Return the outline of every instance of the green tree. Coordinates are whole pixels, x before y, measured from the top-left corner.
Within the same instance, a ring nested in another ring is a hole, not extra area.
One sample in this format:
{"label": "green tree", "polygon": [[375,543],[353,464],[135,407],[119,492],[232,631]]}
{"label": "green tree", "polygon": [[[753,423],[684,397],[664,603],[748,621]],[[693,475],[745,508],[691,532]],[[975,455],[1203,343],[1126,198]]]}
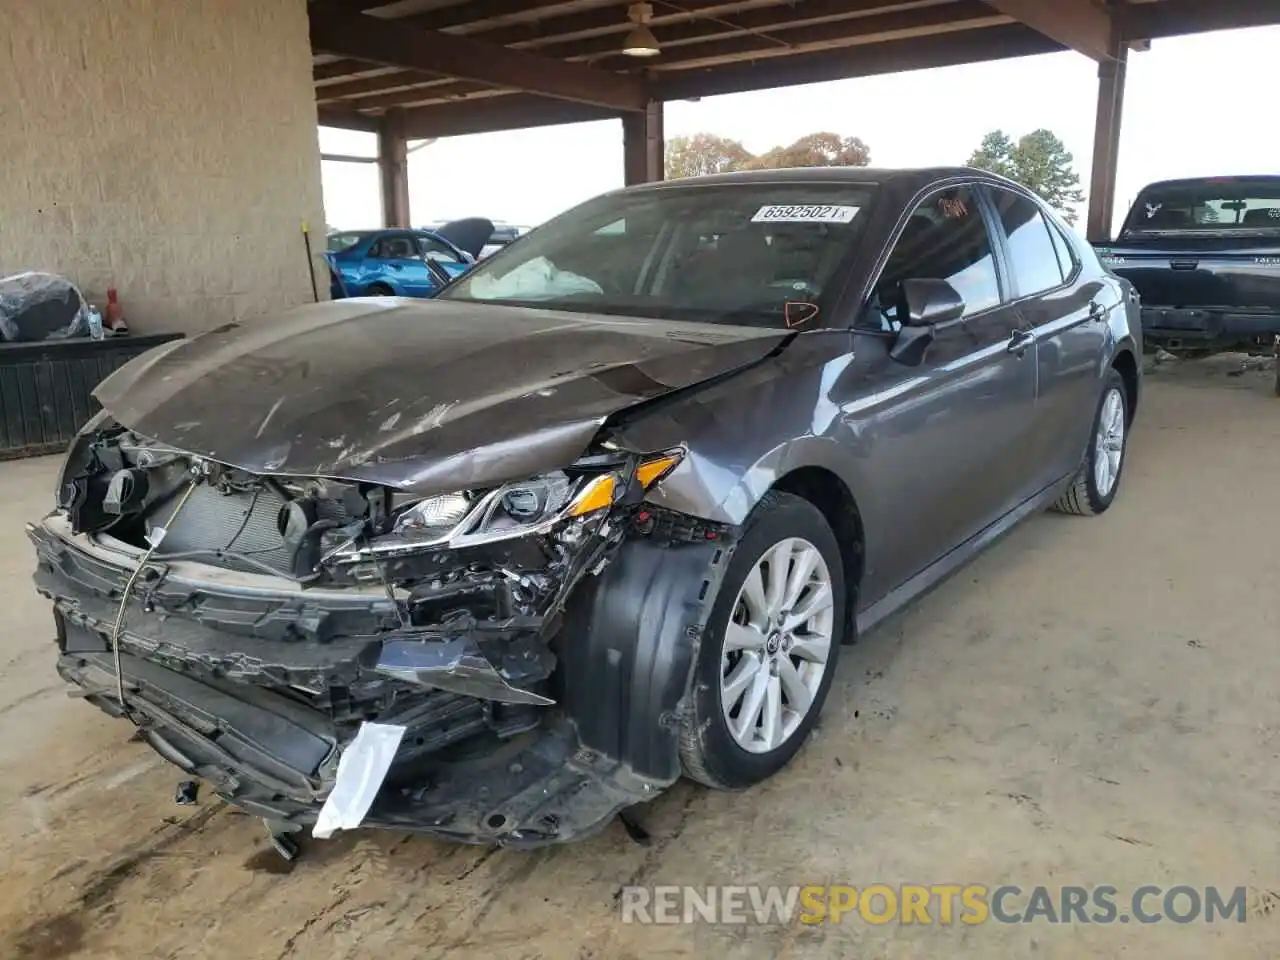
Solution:
{"label": "green tree", "polygon": [[1040,196],[1060,213],[1068,223],[1075,224],[1077,217],[1076,206],[1084,202],[1084,195],[1080,188],[1080,178],[1073,166],[1074,159],[1061,140],[1051,131],[1041,128],[1024,135],[1015,144],[1003,131],[997,130],[986,135],[980,146],[969,158],[969,165],[1005,176],[1020,183]]}
{"label": "green tree", "polygon": [[837,166],[866,166],[870,161],[870,152],[866,144],[856,137],[843,137],[831,132],[817,132],[800,138],[792,144],[774,148],[746,164],[749,169],[775,169],[791,167]]}
{"label": "green tree", "polygon": [[665,150],[666,177],[673,179],[701,176],[734,171],[742,168],[753,159],[752,154],[738,141],[708,133],[698,133],[690,137],[675,137],[667,142]]}
{"label": "green tree", "polygon": [[989,133],[984,137],[980,146],[971,156],[968,162],[969,166],[988,171],[1017,181],[1017,174],[1013,161],[1014,143],[1010,137],[1001,130],[996,130]]}

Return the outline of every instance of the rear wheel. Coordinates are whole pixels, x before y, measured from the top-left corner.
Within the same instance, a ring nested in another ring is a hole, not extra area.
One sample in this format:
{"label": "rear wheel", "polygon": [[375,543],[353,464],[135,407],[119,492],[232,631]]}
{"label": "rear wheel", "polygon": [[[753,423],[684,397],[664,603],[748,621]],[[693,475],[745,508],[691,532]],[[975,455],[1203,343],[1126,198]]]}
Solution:
{"label": "rear wheel", "polygon": [[367,296],[375,296],[379,297],[388,296],[393,296],[394,292],[390,287],[385,284],[380,283],[376,283],[369,286],[366,293]]}
{"label": "rear wheel", "polygon": [[773,491],[762,500],[748,524],[725,574],[699,652],[691,710],[682,722],[681,755],[686,775],[713,788],[745,788],[776,773],[792,759],[816,722],[834,675],[845,617],[846,592],[840,551],[833,532],[820,511],[808,501],[793,495]]}
{"label": "rear wheel", "polygon": [[1102,513],[1110,507],[1118,491],[1123,468],[1128,436],[1128,399],[1123,379],[1116,369],[1110,369],[1104,381],[1104,388],[1095,414],[1093,432],[1084,460],[1070,486],[1052,507],[1060,512],[1078,515],[1094,515]]}

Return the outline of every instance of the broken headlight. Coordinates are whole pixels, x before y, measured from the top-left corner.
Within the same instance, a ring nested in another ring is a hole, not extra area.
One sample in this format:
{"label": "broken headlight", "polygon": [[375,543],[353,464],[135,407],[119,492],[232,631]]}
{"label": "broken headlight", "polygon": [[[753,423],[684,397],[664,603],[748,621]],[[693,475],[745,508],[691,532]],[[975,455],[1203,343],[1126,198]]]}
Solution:
{"label": "broken headlight", "polygon": [[565,473],[557,472],[528,480],[507,484],[479,498],[460,493],[427,498],[408,506],[395,517],[392,529],[392,536],[432,540],[455,533],[478,535],[509,531],[528,526],[534,526],[558,516],[574,494],[574,485]]}
{"label": "broken headlight", "polygon": [[557,524],[578,520],[611,507],[626,493],[629,478],[642,490],[648,490],[671,471],[682,460],[682,452],[670,452],[638,462],[633,471],[584,472],[574,476],[561,470],[526,480],[508,483],[478,495],[461,492],[426,498],[407,505],[393,516],[391,531],[363,544],[351,543],[333,552],[329,558],[341,562],[355,562],[376,556],[404,555],[429,547],[445,546],[461,548],[552,530]]}

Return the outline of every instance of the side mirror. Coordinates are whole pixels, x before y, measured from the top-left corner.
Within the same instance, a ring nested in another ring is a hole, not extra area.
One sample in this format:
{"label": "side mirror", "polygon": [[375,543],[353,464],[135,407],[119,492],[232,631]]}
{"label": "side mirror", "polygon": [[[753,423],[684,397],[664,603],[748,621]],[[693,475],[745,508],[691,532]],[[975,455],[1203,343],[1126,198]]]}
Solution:
{"label": "side mirror", "polygon": [[889,354],[893,360],[911,366],[917,366],[922,362],[928,347],[935,338],[938,326],[947,325],[960,320],[965,310],[965,300],[948,281],[934,279],[911,279],[902,282],[899,315],[904,323]]}
{"label": "side mirror", "polygon": [[919,327],[947,323],[961,318],[965,310],[965,300],[948,281],[936,279],[909,279],[901,283],[902,309],[900,313],[904,326]]}

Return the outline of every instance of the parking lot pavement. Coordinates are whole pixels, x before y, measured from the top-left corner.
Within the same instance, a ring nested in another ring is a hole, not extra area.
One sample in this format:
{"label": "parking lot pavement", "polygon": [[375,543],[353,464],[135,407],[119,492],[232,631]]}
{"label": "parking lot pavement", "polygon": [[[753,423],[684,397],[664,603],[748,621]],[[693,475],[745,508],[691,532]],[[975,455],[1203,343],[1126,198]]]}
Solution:
{"label": "parking lot pavement", "polygon": [[[310,844],[292,869],[267,849],[260,824],[205,797],[194,807],[173,804],[178,774],[95,709],[65,698],[53,670],[49,613],[29,585],[30,552],[20,527],[49,504],[53,460],[0,464],[4,633],[0,642],[0,957],[426,958],[469,955],[499,958],[753,957],[1182,957],[1275,957],[1280,950],[1280,823],[1280,532],[1280,402],[1270,397],[1270,376],[1190,364],[1150,376],[1118,502],[1104,518],[1038,517],[909,610],[845,651],[820,731],[791,767],[773,781],[745,794],[715,793],[682,784],[640,812],[654,842],[639,846],[616,825],[581,845],[530,853],[491,851],[390,834],[361,833]],[[1248,887],[1246,923],[870,924],[853,912],[841,924],[638,926],[620,920],[621,887],[681,884],[870,884],[1115,885],[1121,902],[1141,884]]]}

